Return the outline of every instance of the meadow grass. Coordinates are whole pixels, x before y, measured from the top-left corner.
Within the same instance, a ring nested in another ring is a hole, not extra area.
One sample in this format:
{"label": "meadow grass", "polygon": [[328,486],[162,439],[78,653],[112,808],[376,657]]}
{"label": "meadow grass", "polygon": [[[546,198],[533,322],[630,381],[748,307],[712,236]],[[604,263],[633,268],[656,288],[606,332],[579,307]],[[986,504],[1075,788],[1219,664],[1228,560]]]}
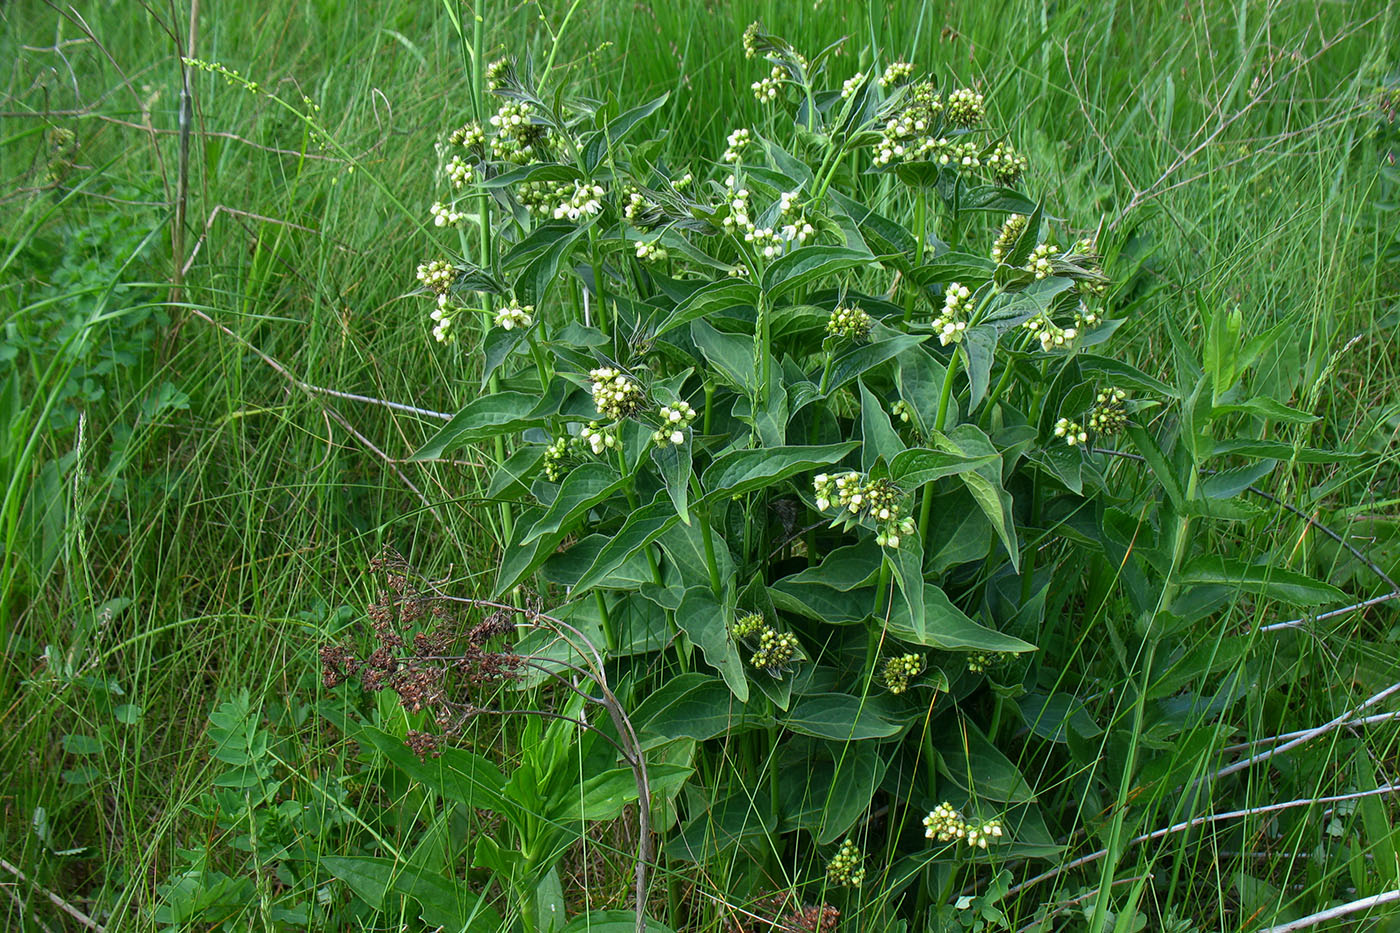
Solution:
{"label": "meadow grass", "polygon": [[[315,650],[347,626],[370,592],[361,570],[389,542],[426,571],[470,586],[493,573],[499,529],[476,453],[448,463],[404,464],[436,422],[305,389],[314,385],[451,413],[475,395],[471,346],[434,347],[410,276],[439,234],[425,226],[437,138],[470,115],[468,85],[470,10],[444,6],[307,0],[205,10],[194,55],[230,66],[291,103],[313,100],[332,147],[267,98],[196,71],[183,304],[164,306],[171,269],[170,219],[178,175],[179,44],[188,32],[187,12],[108,3],[8,6],[0,33],[7,68],[0,154],[0,286],[4,293],[3,588],[0,592],[0,770],[7,775],[0,838],[7,929],[78,928],[54,898],[111,929],[152,929],[157,890],[191,849],[231,876],[247,873],[251,853],[188,809],[223,770],[206,737],[212,707],[244,690],[254,699],[289,787],[343,787],[363,777],[314,706],[322,698]],[[1253,387],[1322,417],[1284,440],[1373,453],[1362,465],[1284,463],[1269,479],[1274,496],[1357,538],[1392,575],[1400,575],[1395,487],[1397,264],[1386,256],[1394,235],[1371,91],[1396,69],[1397,8],[1386,2],[880,4],[636,3],[484,5],[488,47],[554,66],[588,93],[634,102],[671,92],[656,120],[678,165],[717,157],[729,129],[764,121],[736,43],[752,19],[808,50],[848,36],[835,73],[867,67],[872,46],[977,84],[1029,155],[1038,184],[1082,228],[1104,223],[1123,236],[1117,269],[1138,269],[1141,284],[1123,299],[1132,361],[1169,382],[1204,338],[1197,305],[1242,307],[1247,336],[1284,324],[1288,332],[1260,365]],[[1397,728],[1388,722],[1334,732],[1219,791],[1179,797],[1172,787],[1215,771],[1219,747],[1324,724],[1397,680],[1395,611],[1382,607],[1307,629],[1271,633],[1211,668],[1239,696],[1228,719],[1202,719],[1153,774],[1122,777],[1126,799],[1106,799],[1081,776],[1018,761],[1040,791],[1103,836],[1071,836],[1075,854],[1108,847],[1113,857],[1068,870],[1002,904],[1064,902],[1066,925],[1107,889],[1157,919],[1194,920],[1200,929],[1250,929],[1400,886],[1394,807],[1387,797],[1242,818],[1228,846],[1192,831],[1130,845],[1135,836],[1212,813],[1363,790],[1394,779]],[[1162,750],[1130,724],[1138,684],[1171,682],[1170,668],[1146,672],[1129,628],[1112,619],[1055,635],[1079,646],[1087,670],[1121,640],[1118,679],[1100,684],[1110,723],[1101,757],[1116,786],[1130,746]],[[1261,536],[1222,542],[1247,557],[1290,541],[1301,566],[1320,563],[1365,596],[1385,587],[1295,515],[1282,512]],[[1180,653],[1211,655],[1227,632],[1253,624],[1253,605],[1240,600]],[[603,839],[595,899],[621,901],[626,858]],[[272,876],[257,876],[260,907],[226,917],[231,929],[267,924]]]}

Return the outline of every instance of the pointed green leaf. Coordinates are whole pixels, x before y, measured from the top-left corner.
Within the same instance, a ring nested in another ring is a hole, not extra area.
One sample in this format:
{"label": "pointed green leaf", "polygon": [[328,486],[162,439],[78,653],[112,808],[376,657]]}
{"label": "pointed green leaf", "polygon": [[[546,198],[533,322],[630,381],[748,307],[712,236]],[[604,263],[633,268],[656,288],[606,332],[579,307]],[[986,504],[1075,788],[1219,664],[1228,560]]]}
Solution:
{"label": "pointed green leaf", "polygon": [[1295,571],[1249,563],[1239,559],[1204,555],[1191,560],[1181,571],[1178,581],[1185,584],[1218,584],[1230,586],[1243,591],[1298,605],[1314,605],[1345,600],[1346,594],[1336,587]]}
{"label": "pointed green leaf", "polygon": [[736,496],[773,485],[796,474],[837,463],[860,445],[857,441],[838,444],[732,450],[715,459],[705,471],[702,478],[706,502],[716,502],[727,496]]}
{"label": "pointed green leaf", "polygon": [[710,590],[703,586],[693,586],[687,590],[675,615],[676,623],[703,652],[707,663],[718,670],[739,703],[748,702],[749,687],[742,659],[728,631],[732,611],[721,605]]}

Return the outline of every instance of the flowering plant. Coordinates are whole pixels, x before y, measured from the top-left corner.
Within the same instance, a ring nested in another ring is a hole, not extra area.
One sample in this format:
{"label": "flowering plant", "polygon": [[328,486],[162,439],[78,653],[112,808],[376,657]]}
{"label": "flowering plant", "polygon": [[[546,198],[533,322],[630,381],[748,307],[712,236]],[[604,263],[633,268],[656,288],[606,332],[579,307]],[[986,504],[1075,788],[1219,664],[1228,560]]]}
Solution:
{"label": "flowering plant", "polygon": [[[1188,564],[1187,531],[1192,518],[1235,520],[1246,484],[1202,492],[1201,465],[1209,456],[1268,457],[1265,447],[1214,447],[1211,424],[1237,414],[1288,420],[1296,411],[1237,400],[1240,369],[1201,371],[1195,387],[1177,388],[1100,351],[1124,320],[1115,314],[1114,245],[1100,232],[1053,220],[1030,162],[992,122],[982,92],[923,76],[905,61],[830,81],[831,48],[809,58],[755,25],[743,35],[745,53],[771,67],[751,88],[770,113],[766,126],[734,128],[718,161],[671,164],[640,130],[666,97],[627,110],[540,86],[525,65],[502,59],[484,72],[499,109],[454,131],[441,148],[445,194],[431,208],[431,222],[460,236],[417,269],[436,340],[469,350],[485,390],[417,450],[419,461],[489,442],[502,552],[491,599],[527,591],[618,668],[643,744],[688,748],[668,761],[685,772],[658,811],[668,861],[704,861],[733,846],[808,851],[812,884],[858,888],[867,874],[859,838],[893,865],[903,849],[940,847],[886,887],[896,892],[930,863],[1047,855],[1054,844],[1029,783],[999,748],[1006,697],[1045,702],[1032,653],[1086,591],[1104,604],[1121,571],[1138,629],[1153,639],[1210,611],[1213,587],[1242,581],[1275,596],[1274,577],[1219,561]],[[721,734],[745,742],[743,793],[702,786],[713,768],[690,767]],[[1154,483],[1114,481],[1118,435],[1130,436]],[[516,648],[575,666],[575,649],[534,631]],[[773,818],[758,836],[717,832],[757,807]],[[1147,431],[1152,417],[1180,402],[1187,430]],[[874,846],[869,814],[877,795],[890,802],[890,821]],[[1322,602],[1336,591],[1295,574],[1289,591]]]}

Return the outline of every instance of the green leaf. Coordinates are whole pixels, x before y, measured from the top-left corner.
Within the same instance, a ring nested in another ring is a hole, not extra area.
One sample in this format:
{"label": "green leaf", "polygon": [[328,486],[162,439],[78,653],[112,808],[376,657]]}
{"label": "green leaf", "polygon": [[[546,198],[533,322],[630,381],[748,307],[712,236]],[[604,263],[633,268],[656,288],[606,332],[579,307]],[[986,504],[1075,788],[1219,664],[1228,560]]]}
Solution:
{"label": "green leaf", "polygon": [[[904,605],[912,629],[922,637],[926,634],[926,616],[924,600],[923,550],[921,538],[917,533],[901,540],[899,548],[887,550],[886,557],[890,562],[898,589],[904,598]],[[884,594],[876,594],[884,602]]]}
{"label": "green leaf", "polygon": [[[560,933],[635,933],[637,928],[635,912],[626,910],[598,910],[577,916],[557,932]],[[646,930],[658,933],[674,933],[673,929],[647,916],[646,921]]]}
{"label": "green leaf", "polygon": [[890,462],[890,479],[907,491],[912,492],[929,482],[944,477],[996,464],[1001,455],[995,453],[978,456],[926,448],[911,448],[896,455]]}
{"label": "green leaf", "polygon": [[913,254],[917,246],[916,238],[897,223],[833,189],[828,189],[828,197],[854,221],[867,242],[883,253],[904,256]]}
{"label": "green leaf", "polygon": [[1270,421],[1294,424],[1310,424],[1319,420],[1320,416],[1293,409],[1268,396],[1260,396],[1242,403],[1215,406],[1212,413],[1212,419],[1230,413],[1245,413]]}
{"label": "green leaf", "polygon": [[854,345],[833,358],[827,385],[827,397],[871,369],[929,339],[929,335],[918,335],[902,334],[878,325],[871,343]]}
{"label": "green leaf", "polygon": [[992,365],[997,344],[998,336],[994,328],[987,326],[977,326],[967,330],[962,341],[958,345],[958,350],[962,352],[966,361],[970,392],[969,405],[969,412],[975,411],[987,393]]}
{"label": "green leaf", "polygon": [[1218,471],[1202,480],[1200,486],[1201,495],[1210,499],[1227,499],[1239,495],[1273,471],[1277,464],[1277,461],[1265,460],[1263,462]]}
{"label": "green leaf", "polygon": [[756,388],[758,379],[754,350],[753,338],[720,332],[704,321],[698,319],[691,322],[691,335],[696,345],[708,361],[720,370],[734,388],[750,393]]}
{"label": "green leaf", "polygon": [[[539,395],[503,391],[477,398],[460,411],[408,459],[417,462],[437,459],[450,449],[501,435],[519,432],[531,427],[544,427],[547,423],[546,416],[551,413]],[[553,405],[557,411],[558,399]]]}
{"label": "green leaf", "polygon": [[886,629],[889,634],[902,641],[945,650],[972,650],[992,652],[1022,652],[1035,650],[1034,646],[1022,640],[987,627],[970,618],[953,604],[941,588],[931,583],[925,583],[923,597],[925,625],[922,636],[914,627],[905,609],[897,605],[891,614]]}
{"label": "green leaf", "polygon": [[[635,774],[630,767],[619,767],[586,777],[581,786],[558,802],[550,814],[550,819],[559,822],[584,820],[591,821],[613,820],[621,816],[626,806],[639,800]],[[671,764],[650,764],[647,768],[647,778],[652,793],[663,797],[673,794],[694,772],[694,768]]]}
{"label": "green leaf", "polygon": [[950,717],[951,721],[936,739],[935,744],[941,755],[940,771],[956,785],[975,799],[1012,803],[1026,803],[1034,800],[1034,794],[1029,784],[1014,764],[966,717]]}
{"label": "green leaf", "polygon": [[507,188],[526,182],[553,181],[578,181],[583,179],[583,174],[575,167],[557,163],[539,162],[523,166],[482,181],[481,185],[488,190]]}
{"label": "green leaf", "polygon": [[1141,427],[1130,424],[1127,429],[1127,433],[1157,479],[1174,508],[1181,509],[1185,498],[1182,488],[1165,456],[1151,436]]}
{"label": "green leaf", "polygon": [[654,113],[665,104],[669,97],[669,91],[654,99],[629,110],[607,123],[601,132],[594,135],[584,149],[584,161],[590,173],[603,161],[605,156],[635,128],[644,119]]}
{"label": "green leaf", "polygon": [[478,391],[486,387],[492,374],[501,366],[525,337],[526,329],[516,328],[506,330],[500,327],[491,327],[484,342],[484,357]]}
{"label": "green leaf", "polygon": [[680,606],[675,613],[675,620],[694,644],[701,649],[707,662],[718,670],[739,703],[748,702],[749,686],[741,657],[730,636],[728,629],[733,610],[722,605],[708,588],[703,586],[692,586],[686,590]]}
{"label": "green leaf", "polygon": [[521,272],[515,283],[515,294],[522,304],[542,307],[549,287],[560,279],[559,267],[591,224],[584,224],[553,242]]}
{"label": "green leaf", "polygon": [[681,301],[656,326],[653,336],[660,336],[679,326],[735,307],[756,308],[760,293],[759,288],[750,281],[734,278],[727,278],[712,282],[697,290]]}
{"label": "green leaf", "polygon": [[911,280],[921,288],[948,283],[954,281],[971,286],[990,278],[995,270],[995,264],[985,256],[954,251],[949,251],[941,255],[935,260],[913,269],[911,275]]}
{"label": "green leaf", "polygon": [[775,607],[783,611],[795,613],[825,624],[837,625],[858,622],[868,618],[873,598],[873,589],[856,589],[846,592],[818,583],[795,583],[783,579],[769,588],[769,594]]}
{"label": "green leaf", "polygon": [[891,737],[898,733],[903,726],[887,717],[879,698],[864,698],[841,693],[821,693],[804,696],[796,704],[782,724],[795,733],[840,741],[857,741]]}
{"label": "green leaf", "polygon": [[811,567],[781,579],[774,585],[786,584],[790,585],[819,584],[843,592],[873,583],[883,559],[882,550],[868,538],[859,543],[838,548],[827,553],[818,566]]}
{"label": "green leaf", "polygon": [[606,463],[589,462],[570,472],[564,479],[554,500],[544,514],[531,528],[521,540],[521,544],[528,544],[543,535],[569,530],[572,523],[584,515],[596,505],[624,486],[627,480]]}
{"label": "green leaf", "polygon": [[651,456],[657,467],[665,484],[667,492],[681,521],[689,526],[690,516],[688,507],[689,485],[692,474],[692,443],[687,442],[679,445],[668,443],[660,446],[652,445]]}
{"label": "green leaf", "polygon": [[884,775],[890,758],[890,747],[873,742],[847,743],[842,742],[793,743],[793,751],[779,760],[784,773],[803,773],[802,780],[784,781],[781,812],[784,817],[783,830],[804,829],[813,834],[819,844],[826,845],[841,839],[869,808],[872,798]]}
{"label": "green leaf", "polygon": [[770,486],[801,472],[835,464],[855,450],[860,444],[853,441],[839,444],[732,450],[715,459],[704,472],[702,482],[705,492],[704,500],[708,503]]}
{"label": "green leaf", "polygon": [[1347,595],[1336,587],[1291,570],[1247,563],[1240,559],[1203,555],[1192,560],[1181,570],[1178,580],[1184,584],[1218,584],[1230,586],[1239,590],[1298,605],[1316,605],[1344,600]]}
{"label": "green leaf", "polygon": [[575,589],[581,591],[602,581],[635,555],[641,554],[643,548],[648,547],[679,520],[671,503],[658,497],[653,502],[631,513],[622,526],[599,552],[592,564],[581,576],[575,585]]}
{"label": "green leaf", "polygon": [[905,445],[891,424],[889,414],[884,403],[875,397],[863,383],[859,381],[861,403],[862,439],[862,469],[868,472],[876,460],[882,457],[888,462],[905,449]]}
{"label": "green leaf", "polygon": [[995,460],[986,466],[957,474],[991,523],[1006,549],[1014,570],[1019,566],[1019,550],[1016,542],[1014,521],[1011,511],[1011,499],[1001,483],[1001,456],[989,439],[975,424],[961,424],[945,435],[936,435],[933,442],[941,449],[964,456],[988,457],[995,456]]}
{"label": "green leaf", "polygon": [[1356,461],[1365,457],[1364,453],[1302,447],[1296,448],[1292,444],[1276,441],[1237,438],[1217,442],[1212,451],[1212,456],[1237,456],[1272,459],[1300,463],[1339,463]]}
{"label": "green leaf", "polygon": [[758,718],[746,715],[747,707],[737,700],[727,685],[718,678],[698,672],[689,672],[675,676],[664,682],[658,691],[646,698],[632,716],[641,732],[669,740],[682,737],[703,741],[720,735],[736,733],[761,722]]}
{"label": "green leaf", "polygon": [[1156,394],[1169,399],[1180,398],[1179,393],[1169,385],[1124,362],[1114,359],[1087,354],[1077,354],[1077,361],[1084,372],[1095,372],[1111,377],[1108,381],[1120,388],[1140,390]]}
{"label": "green leaf", "polygon": [[442,749],[439,757],[422,760],[399,738],[368,724],[359,724],[355,737],[372,745],[396,767],[416,782],[447,799],[470,807],[492,809],[505,815],[510,806],[503,796],[506,780],[492,763],[481,756],[461,749],[449,747]]}
{"label": "green leaf", "polygon": [[99,754],[103,749],[103,743],[97,737],[79,734],[67,734],[62,737],[62,746],[65,753],[77,756],[85,756]]}
{"label": "green leaf", "polygon": [[362,856],[357,857],[323,856],[319,863],[329,873],[349,886],[352,892],[376,911],[384,911],[384,898],[392,885],[397,866],[394,860],[389,858]]}
{"label": "green leaf", "polygon": [[542,445],[533,444],[519,447],[494,471],[486,497],[494,499],[502,496],[519,484],[523,484],[524,479],[534,473],[543,457],[544,449]]}
{"label": "green leaf", "polygon": [[819,245],[797,248],[776,259],[765,271],[762,282],[762,289],[773,302],[785,294],[812,284],[828,276],[874,263],[874,258],[870,253],[839,246],[826,246]]}
{"label": "green leaf", "polygon": [[1053,276],[1042,279],[1034,280],[1020,290],[1002,293],[992,302],[985,319],[1003,333],[1042,313],[1049,311],[1056,298],[1073,285],[1073,280],[1065,277]]}

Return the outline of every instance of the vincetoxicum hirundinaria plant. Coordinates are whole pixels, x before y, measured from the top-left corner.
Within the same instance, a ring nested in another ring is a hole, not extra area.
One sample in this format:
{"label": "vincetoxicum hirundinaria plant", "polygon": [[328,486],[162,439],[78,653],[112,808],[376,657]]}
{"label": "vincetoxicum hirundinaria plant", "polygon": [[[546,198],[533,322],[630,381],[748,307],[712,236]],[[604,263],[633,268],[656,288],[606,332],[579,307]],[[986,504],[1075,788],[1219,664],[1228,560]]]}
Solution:
{"label": "vincetoxicum hirundinaria plant", "polygon": [[[431,207],[434,225],[461,228],[461,253],[428,257],[418,268],[437,342],[473,345],[485,391],[415,454],[425,460],[470,443],[492,442],[500,456],[490,494],[508,503],[496,595],[524,586],[546,593],[552,614],[590,635],[615,663],[636,666],[641,703],[633,717],[656,744],[742,735],[747,792],[694,811],[711,787],[676,795],[668,860],[706,860],[736,841],[711,828],[758,801],[769,821],[760,849],[809,851],[815,880],[865,878],[854,840],[898,748],[908,745],[923,762],[881,844],[885,860],[930,840],[959,855],[1048,843],[1020,776],[983,785],[983,763],[1015,773],[975,721],[935,705],[945,692],[969,693],[995,658],[1032,650],[1037,621],[1024,610],[1044,587],[1034,543],[1057,496],[1090,497],[1105,484],[1092,445],[1121,428],[1136,404],[1125,390],[1156,381],[1091,351],[1114,331],[1095,241],[1052,229],[1041,204],[1020,189],[1028,163],[989,121],[981,93],[921,76],[900,61],[823,88],[831,48],[810,60],[755,25],[744,34],[745,51],[773,66],[752,90],[772,111],[764,127],[734,128],[719,163],[669,164],[638,131],[666,98],[626,111],[537,86],[525,64],[501,60],[485,72],[500,107],[488,120],[456,129],[441,146],[445,196]],[[888,216],[909,213],[912,230]]]}
{"label": "vincetoxicum hirundinaria plant", "polygon": [[[440,144],[443,191],[430,220],[459,237],[417,267],[434,340],[468,353],[482,392],[414,455],[427,461],[469,444],[489,444],[503,541],[493,597],[533,589],[557,617],[603,648],[646,747],[687,772],[658,801],[664,863],[704,862],[730,898],[764,898],[780,874],[825,925],[840,899],[878,875],[889,912],[912,882],[914,910],[939,909],[990,860],[1046,856],[1057,850],[1030,785],[999,747],[1005,698],[1015,697],[1048,621],[1064,614],[1079,585],[1101,598],[1124,567],[1139,631],[1158,639],[1163,619],[1199,619],[1211,604],[1182,577],[1190,519],[1232,517],[1200,503],[1200,463],[1214,452],[1210,422],[1229,415],[1239,373],[1179,390],[1099,351],[1117,327],[1096,234],[1051,222],[1033,168],[991,120],[981,93],[897,62],[827,81],[833,47],[808,58],[755,24],[743,36],[745,54],[771,67],[751,88],[767,112],[763,125],[733,128],[719,161],[675,161],[641,131],[666,97],[627,110],[537,85],[526,63],[498,60],[482,76],[500,106],[489,119],[460,126]],[[1108,438],[1127,432],[1167,494],[1139,542],[1117,505],[1141,492],[1110,487]],[[1171,400],[1186,400],[1186,424],[1168,455],[1136,418]],[[1262,579],[1215,562],[1190,579],[1203,586]],[[518,649],[538,658],[552,650],[525,637]],[[991,683],[990,704],[965,702]]]}

